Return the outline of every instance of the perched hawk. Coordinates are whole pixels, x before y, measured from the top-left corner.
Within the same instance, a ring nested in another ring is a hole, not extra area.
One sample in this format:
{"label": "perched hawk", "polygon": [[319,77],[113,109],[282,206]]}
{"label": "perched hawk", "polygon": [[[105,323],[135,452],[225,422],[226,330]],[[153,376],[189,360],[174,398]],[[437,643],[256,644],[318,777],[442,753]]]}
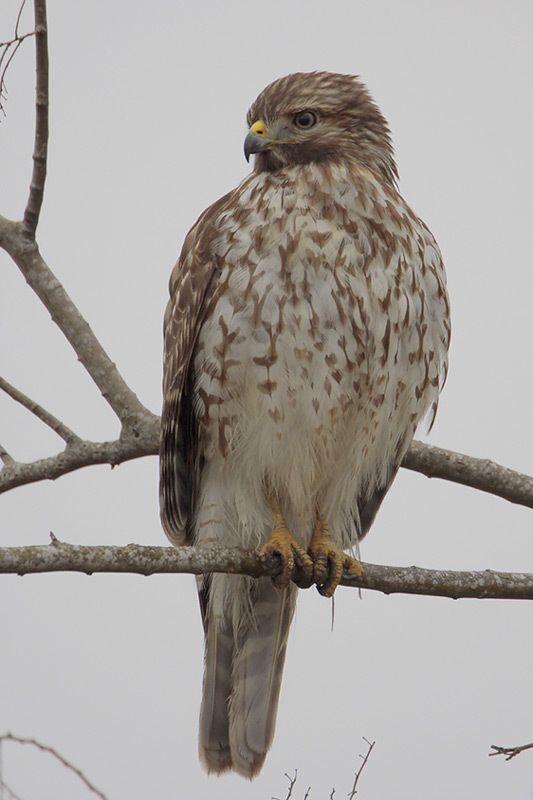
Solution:
{"label": "perched hawk", "polygon": [[323,596],[331,597],[344,571],[361,572],[359,562],[343,553],[365,535],[423,416],[435,413],[439,391],[445,378],[450,330],[445,275],[439,249],[430,231],[397,192],[397,172],[387,123],[364,86],[352,76],[320,72],[293,74],[271,83],[259,96],[249,111],[245,155],[256,154],[254,170],[241,184],[207,209],[189,232],[170,282],[170,298],[165,317],[164,393],[161,456],[161,516],[166,533],[174,545],[220,543],[278,554],[283,568],[277,580],[206,574],[198,583],[205,634],[205,666],[199,740],[200,758],[209,772],[232,769],[250,778],[260,770],[272,740],[288,634],[299,586],[315,583]]}

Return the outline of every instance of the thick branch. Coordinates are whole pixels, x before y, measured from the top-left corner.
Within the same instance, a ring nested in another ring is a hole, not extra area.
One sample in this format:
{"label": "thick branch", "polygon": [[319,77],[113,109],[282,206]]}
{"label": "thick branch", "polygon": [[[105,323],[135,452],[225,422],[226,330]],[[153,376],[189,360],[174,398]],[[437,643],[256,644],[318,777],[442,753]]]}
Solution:
{"label": "thick branch", "polygon": [[[159,447],[159,419],[146,409],[144,415],[139,415],[134,433],[112,442],[97,442],[83,441],[54,456],[34,462],[21,464],[14,462],[0,471],[0,494],[18,486],[43,480],[54,480],[63,475],[87,466],[99,464],[110,464],[114,466],[127,461],[149,455],[157,455]],[[408,469],[422,473],[429,477],[436,477],[471,487],[500,497],[514,503],[533,508],[533,478],[490,461],[473,457],[414,441],[402,465]]]}
{"label": "thick branch", "polygon": [[100,464],[115,466],[121,463],[150,455],[154,455],[157,451],[158,429],[151,425],[151,419],[149,416],[145,425],[139,424],[136,432],[125,435],[114,441],[104,442],[93,442],[81,440],[72,445],[68,445],[65,450],[51,457],[28,463],[15,462],[0,450],[0,455],[6,464],[0,471],[0,494],[16,487],[45,480],[53,480],[63,475],[88,466]]}
{"label": "thick branch", "polygon": [[[248,575],[252,577],[271,576],[277,573],[280,564],[274,559],[263,562],[255,552],[217,546],[172,548],[131,545],[124,547],[71,545],[54,540],[52,544],[22,547],[0,548],[0,574],[24,574],[62,571],[91,573],[131,573],[143,575],[178,573],[200,574],[214,572]],[[496,572],[488,570],[481,572],[461,572],[423,569],[418,567],[396,567],[363,563],[363,576],[343,578],[342,585],[347,587],[376,590],[387,594],[400,593],[458,598],[533,599],[533,574]]]}
{"label": "thick branch", "polygon": [[46,0],[34,0],[36,55],[36,114],[33,159],[33,168],[29,195],[24,214],[23,226],[27,236],[34,240],[43,199],[47,167],[47,155],[49,128],[48,113],[49,98],[48,77],[48,48]]}
{"label": "thick branch", "polygon": [[533,508],[533,478],[498,464],[488,459],[481,459],[414,441],[403,461],[402,467],[422,473],[430,478],[436,477],[465,485],[478,490],[498,496],[513,503]]}
{"label": "thick branch", "polygon": [[52,414],[8,382],[0,376],[0,389],[10,396],[14,400],[27,409],[62,438],[68,444],[73,444],[82,440],[63,423]]}

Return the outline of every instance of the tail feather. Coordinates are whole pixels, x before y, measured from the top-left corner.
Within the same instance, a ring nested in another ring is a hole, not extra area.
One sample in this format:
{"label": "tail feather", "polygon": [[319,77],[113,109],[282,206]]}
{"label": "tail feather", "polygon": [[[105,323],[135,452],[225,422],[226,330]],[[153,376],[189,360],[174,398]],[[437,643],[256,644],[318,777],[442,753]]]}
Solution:
{"label": "tail feather", "polygon": [[[232,575],[233,591],[247,594],[246,599],[233,597],[233,614],[215,624],[213,619],[207,626],[204,690],[200,720],[200,757],[208,771],[220,773],[230,768],[251,779],[261,769],[273,738],[289,629],[294,612],[297,589],[292,585],[281,592],[274,587],[270,579],[251,580],[242,578],[237,587]],[[246,607],[250,611],[235,618],[235,613]]]}
{"label": "tail feather", "polygon": [[275,588],[270,579],[256,582],[253,602],[254,626],[240,631],[234,658],[232,694],[230,700],[230,720],[229,724],[230,742],[233,769],[246,777],[252,778],[261,768],[273,738],[289,630],[295,608],[296,588],[290,587],[281,592]]}
{"label": "tail feather", "polygon": [[229,740],[229,730],[227,705],[231,690],[231,668],[234,649],[233,635],[231,627],[207,624],[206,629],[203,693],[200,717],[199,734],[199,751],[200,759],[208,772],[221,773],[231,768],[232,761]]}

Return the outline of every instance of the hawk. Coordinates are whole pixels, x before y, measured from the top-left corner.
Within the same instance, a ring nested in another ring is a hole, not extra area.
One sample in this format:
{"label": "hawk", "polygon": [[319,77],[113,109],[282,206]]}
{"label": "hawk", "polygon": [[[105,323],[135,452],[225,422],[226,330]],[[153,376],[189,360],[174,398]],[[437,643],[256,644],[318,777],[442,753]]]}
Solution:
{"label": "hawk", "polygon": [[331,598],[344,572],[360,573],[360,562],[345,553],[365,536],[422,418],[434,414],[446,373],[450,328],[444,266],[434,237],[399,194],[397,170],[387,123],[363,84],[353,76],[318,72],[292,74],[268,85],[249,109],[245,156],[256,155],[253,171],[240,185],[210,206],[190,230],[172,275],[164,326],[164,372],[160,493],[163,528],[174,545],[214,543],[251,548],[280,559],[281,571],[274,581],[213,573],[198,580],[205,637],[205,665],[199,739],[200,759],[209,772],[232,770],[251,778],[259,771],[272,741],[288,635],[298,588],[315,584],[324,596]]}

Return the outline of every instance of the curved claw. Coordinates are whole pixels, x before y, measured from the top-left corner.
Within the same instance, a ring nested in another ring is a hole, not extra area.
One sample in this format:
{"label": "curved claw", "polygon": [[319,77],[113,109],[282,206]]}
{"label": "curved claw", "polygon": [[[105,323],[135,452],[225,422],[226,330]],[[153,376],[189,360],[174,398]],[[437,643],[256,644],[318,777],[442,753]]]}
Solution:
{"label": "curved claw", "polygon": [[342,578],[344,571],[352,575],[360,575],[363,571],[360,562],[346,555],[331,538],[326,523],[318,523],[310,543],[309,552],[314,564],[314,573],[313,578],[319,593],[326,597],[332,597]]}
{"label": "curved claw", "polygon": [[281,571],[272,578],[274,585],[280,589],[284,589],[292,579],[296,578],[297,585],[302,587],[311,585],[313,573],[313,564],[309,556],[287,529],[281,529],[275,528],[271,537],[258,551],[259,556],[263,561],[274,557],[279,559],[281,563]]}
{"label": "curved claw", "polygon": [[292,579],[298,587],[302,589],[306,589],[313,585],[314,581],[314,566],[312,560],[306,551],[299,547],[295,554],[295,563],[296,569]]}

